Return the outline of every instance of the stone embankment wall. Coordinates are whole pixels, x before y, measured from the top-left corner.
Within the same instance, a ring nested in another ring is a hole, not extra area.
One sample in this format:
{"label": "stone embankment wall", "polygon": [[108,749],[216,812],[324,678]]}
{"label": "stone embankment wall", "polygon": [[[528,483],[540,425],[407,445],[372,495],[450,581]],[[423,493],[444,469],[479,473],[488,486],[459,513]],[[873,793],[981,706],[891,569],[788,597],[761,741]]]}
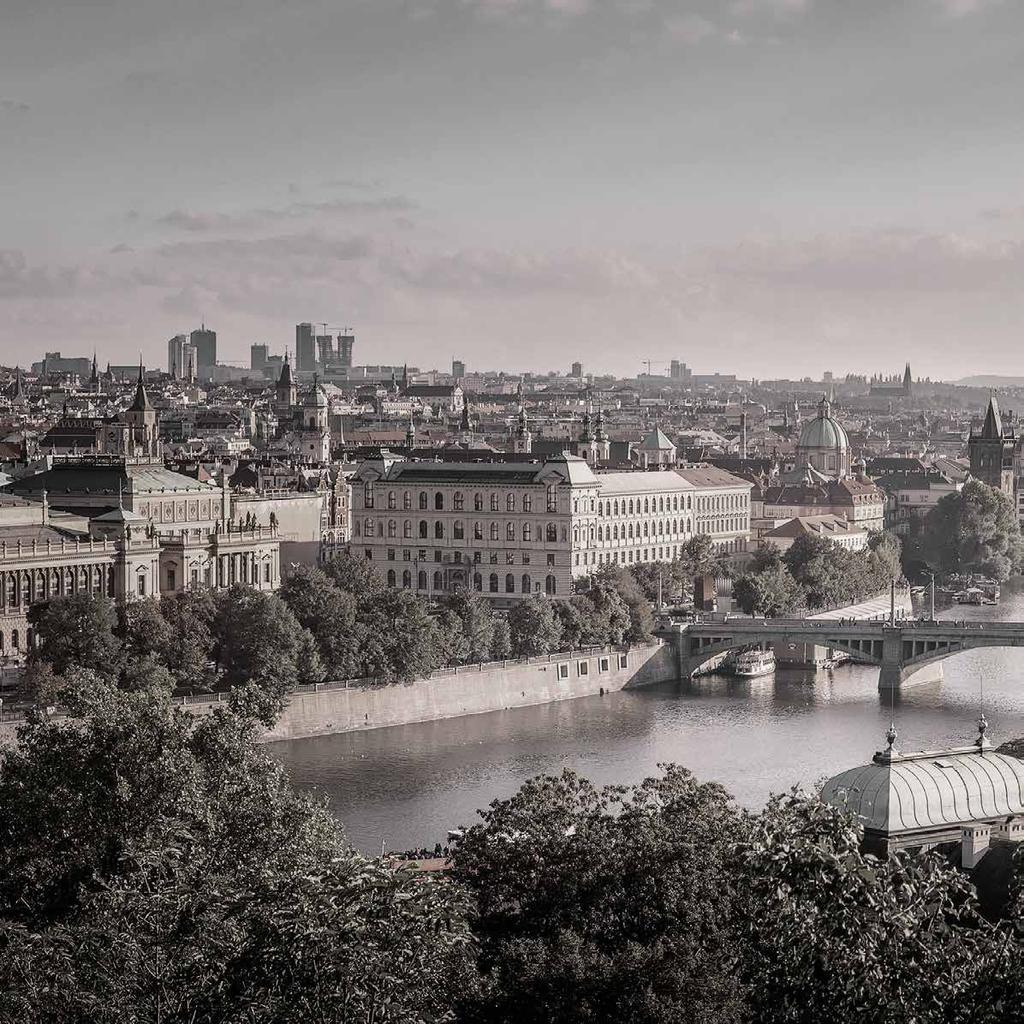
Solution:
{"label": "stone embankment wall", "polygon": [[[274,727],[265,733],[264,742],[297,739],[444,719],[570,699],[675,680],[678,676],[674,645],[658,643],[625,649],[613,648],[557,654],[536,658],[440,670],[413,682],[376,685],[361,680],[301,687],[289,696],[287,705]],[[215,695],[183,699],[184,706],[198,714],[208,713],[220,703]],[[0,723],[0,747],[14,743],[19,717]]]}
{"label": "stone embankment wall", "polygon": [[616,649],[558,654],[518,662],[496,663],[435,672],[430,677],[403,684],[333,688],[324,683],[316,692],[294,693],[276,725],[265,735],[265,741],[287,740],[437,720],[570,699],[673,680],[678,677],[673,645],[660,643],[623,650]]}

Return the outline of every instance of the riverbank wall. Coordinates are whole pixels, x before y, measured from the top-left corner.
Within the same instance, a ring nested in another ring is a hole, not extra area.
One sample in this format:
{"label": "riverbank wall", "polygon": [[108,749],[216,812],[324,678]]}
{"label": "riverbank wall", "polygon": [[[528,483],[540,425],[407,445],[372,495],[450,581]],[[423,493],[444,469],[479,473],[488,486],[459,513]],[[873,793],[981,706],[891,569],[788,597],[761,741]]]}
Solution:
{"label": "riverbank wall", "polygon": [[[369,680],[350,680],[299,687],[288,696],[286,706],[275,725],[262,736],[265,743],[411,724],[554,702],[677,680],[678,674],[674,645],[659,642],[628,648],[603,648],[439,670],[426,677],[406,683],[375,684]],[[193,713],[208,714],[227,698],[225,693],[181,698],[183,706]],[[14,744],[22,715],[6,715],[0,725],[0,747]]]}
{"label": "riverbank wall", "polygon": [[615,648],[557,654],[537,658],[441,670],[411,682],[373,686],[320,684],[318,689],[290,694],[285,711],[263,739],[266,743],[445,719],[565,700],[670,681],[678,678],[674,648],[669,644],[658,643],[625,649]]}

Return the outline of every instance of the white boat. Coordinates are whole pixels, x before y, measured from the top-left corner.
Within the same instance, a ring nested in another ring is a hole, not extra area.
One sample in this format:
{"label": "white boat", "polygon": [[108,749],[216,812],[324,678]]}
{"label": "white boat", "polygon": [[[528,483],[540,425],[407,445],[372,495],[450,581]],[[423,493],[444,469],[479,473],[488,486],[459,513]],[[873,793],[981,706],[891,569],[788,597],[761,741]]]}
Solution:
{"label": "white boat", "polygon": [[764,650],[757,648],[739,653],[733,661],[731,667],[734,674],[741,677],[755,677],[770,674],[774,672],[776,665],[774,652],[770,649]]}

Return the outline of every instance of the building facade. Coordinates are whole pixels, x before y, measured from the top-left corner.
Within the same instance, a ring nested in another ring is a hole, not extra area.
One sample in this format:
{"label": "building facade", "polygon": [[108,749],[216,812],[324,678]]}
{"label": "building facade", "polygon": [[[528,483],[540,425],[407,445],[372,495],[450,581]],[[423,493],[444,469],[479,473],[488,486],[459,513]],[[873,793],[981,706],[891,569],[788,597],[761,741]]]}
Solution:
{"label": "building facade", "polygon": [[605,565],[668,560],[680,554],[684,543],[697,533],[707,533],[723,551],[734,550],[749,529],[750,484],[722,471],[705,468],[677,471],[595,474],[583,459],[567,454],[544,461],[451,463],[405,460],[387,454],[361,463],[353,478],[351,550],[372,561],[389,584],[434,596],[464,588],[476,590],[503,606],[535,593],[569,596],[574,577],[587,575]]}

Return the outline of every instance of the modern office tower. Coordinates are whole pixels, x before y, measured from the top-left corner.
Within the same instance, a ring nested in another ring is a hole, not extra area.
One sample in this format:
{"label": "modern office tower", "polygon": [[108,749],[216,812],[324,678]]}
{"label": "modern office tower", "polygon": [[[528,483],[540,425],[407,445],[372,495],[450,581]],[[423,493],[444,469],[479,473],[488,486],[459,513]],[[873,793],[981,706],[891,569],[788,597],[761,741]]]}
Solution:
{"label": "modern office tower", "polygon": [[457,379],[465,377],[466,371],[465,362],[461,360],[452,359],[452,369],[451,371],[452,377]]}
{"label": "modern office tower", "polygon": [[337,335],[337,337],[340,365],[344,368],[352,368],[352,358],[355,336],[351,334]]}
{"label": "modern office tower", "polygon": [[186,350],[190,347],[188,337],[182,333],[168,340],[168,373],[177,378],[182,378],[188,370],[188,354]]}
{"label": "modern office tower", "polygon": [[216,344],[217,340],[216,331],[205,329],[205,323],[200,329],[191,331],[190,340],[196,351],[197,370],[201,371],[205,368],[211,368],[216,366],[217,360]]}
{"label": "modern office tower", "polygon": [[250,369],[257,372],[261,372],[267,364],[268,356],[268,346],[265,344],[252,344],[250,351]]}
{"label": "modern office tower", "polygon": [[316,368],[316,340],[313,325],[309,323],[301,323],[295,326],[295,357],[294,370],[299,371],[306,371],[313,372]]}
{"label": "modern office tower", "polygon": [[334,358],[333,339],[331,335],[317,335],[316,340],[317,350],[319,354],[319,359],[321,367],[325,368],[329,365],[334,362]]}
{"label": "modern office tower", "polygon": [[572,362],[570,376],[577,378],[581,378],[583,375],[583,364],[579,361]]}

